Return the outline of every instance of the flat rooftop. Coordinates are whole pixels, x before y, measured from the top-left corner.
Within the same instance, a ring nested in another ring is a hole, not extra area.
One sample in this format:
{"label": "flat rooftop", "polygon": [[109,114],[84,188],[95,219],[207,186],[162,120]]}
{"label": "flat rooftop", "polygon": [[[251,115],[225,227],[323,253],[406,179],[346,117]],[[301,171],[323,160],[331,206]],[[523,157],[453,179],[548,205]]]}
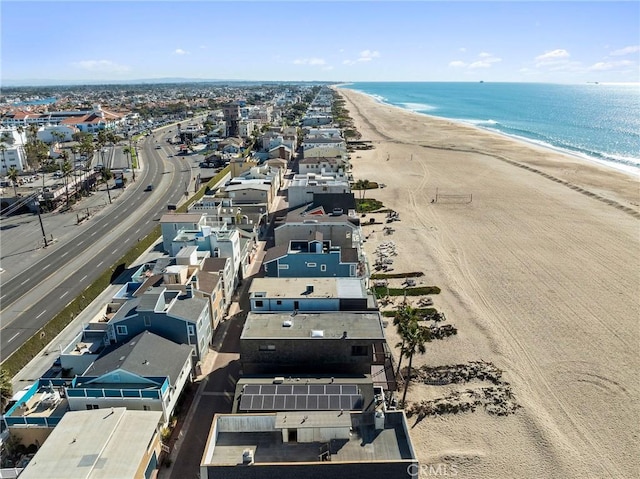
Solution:
{"label": "flat rooftop", "polygon": [[[249,449],[253,454],[253,468],[262,464],[313,462],[354,462],[416,460],[407,431],[405,415],[402,411],[387,412],[382,420],[384,426],[376,430],[373,413],[351,413],[339,411],[323,411],[319,412],[286,412],[258,415],[216,415],[203,458],[202,465],[242,465],[243,453]],[[334,429],[345,430],[344,438],[325,441],[301,442],[283,442],[283,429],[296,429],[300,439],[302,429]]]}
{"label": "flat rooftop", "polygon": [[134,478],[148,447],[158,428],[162,413],[158,411],[128,411],[124,408],[112,408],[83,411],[73,411],[66,414],[50,435],[24,470],[20,477],[24,479],[44,478],[53,479],[91,479]]}
{"label": "flat rooftop", "polygon": [[366,298],[367,294],[364,283],[358,278],[254,278],[249,291],[251,298],[339,298],[341,299]]}
{"label": "flat rooftop", "polygon": [[294,315],[288,312],[280,313],[263,313],[249,312],[240,339],[299,339],[303,338],[324,339],[342,339],[346,331],[346,339],[377,339],[384,340],[385,336],[382,323],[378,312],[337,312],[309,313],[298,313]]}

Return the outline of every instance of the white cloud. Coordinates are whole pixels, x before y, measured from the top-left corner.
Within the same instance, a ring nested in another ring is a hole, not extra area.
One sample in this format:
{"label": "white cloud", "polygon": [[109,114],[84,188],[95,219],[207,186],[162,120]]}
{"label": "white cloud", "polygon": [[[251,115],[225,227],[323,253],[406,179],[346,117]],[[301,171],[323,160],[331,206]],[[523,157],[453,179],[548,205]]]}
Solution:
{"label": "white cloud", "polygon": [[482,68],[490,68],[494,63],[498,63],[502,61],[502,59],[493,55],[493,54],[485,52],[481,52],[478,56],[479,59],[469,64],[463,61],[458,60],[452,61],[448,64],[449,67],[456,68],[465,68],[471,70]]}
{"label": "white cloud", "polygon": [[349,65],[353,65],[357,63],[369,62],[376,58],[380,58],[380,53],[375,50],[367,50],[360,51],[359,57],[354,60],[346,59],[348,60],[343,60],[342,64]]}
{"label": "white cloud", "polygon": [[633,46],[629,46],[619,49],[610,52],[610,55],[615,56],[620,56],[627,55],[638,52],[640,51],[640,45],[635,45]]}
{"label": "white cloud", "polygon": [[380,53],[377,51],[365,50],[361,52],[360,51],[360,56],[357,61],[363,62],[367,61],[371,61],[373,58],[377,58],[380,57]]}
{"label": "white cloud", "polygon": [[462,47],[458,49],[458,51],[463,53],[467,51],[468,50],[464,47]]}
{"label": "white cloud", "polygon": [[587,70],[594,71],[603,71],[615,69],[621,67],[626,67],[630,66],[634,64],[634,62],[627,60],[620,60],[622,61],[604,62],[599,62],[592,65]]}
{"label": "white cloud", "polygon": [[570,56],[569,52],[564,49],[556,49],[537,56],[535,59],[537,63],[537,66],[541,66],[541,65],[566,61]]}
{"label": "white cloud", "polygon": [[316,58],[312,57],[313,58],[309,58],[297,59],[293,61],[293,64],[300,65],[305,65],[318,66],[325,65],[326,63],[325,59],[320,58]]}
{"label": "white cloud", "polygon": [[322,67],[322,70],[325,71],[330,71],[334,69],[334,67],[330,65],[329,65]]}
{"label": "white cloud", "polygon": [[174,51],[174,54],[179,55],[187,55],[191,53],[187,51],[180,48],[179,48]]}
{"label": "white cloud", "polygon": [[81,61],[72,63],[74,67],[93,72],[112,73],[122,73],[130,71],[130,67],[123,65],[118,64],[109,60],[85,60]]}

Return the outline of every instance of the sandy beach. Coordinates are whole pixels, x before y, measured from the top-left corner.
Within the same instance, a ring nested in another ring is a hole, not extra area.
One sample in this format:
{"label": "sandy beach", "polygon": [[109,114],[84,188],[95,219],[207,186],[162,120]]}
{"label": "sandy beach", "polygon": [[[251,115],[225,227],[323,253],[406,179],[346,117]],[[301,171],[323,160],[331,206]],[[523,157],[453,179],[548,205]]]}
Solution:
{"label": "sandy beach", "polygon": [[[377,245],[393,240],[399,253],[394,257],[393,272],[422,271],[421,284],[440,286],[442,293],[433,296],[434,304],[458,330],[458,335],[429,343],[426,354],[414,358],[414,367],[489,361],[502,370],[521,408],[509,416],[492,416],[480,408],[474,412],[409,418],[412,439],[422,465],[453,464],[457,478],[625,478],[640,477],[638,395],[640,294],[640,197],[637,177],[468,126],[387,106],[355,91],[339,90],[363,140],[372,140],[375,149],[352,152],[353,177],[385,184],[385,188],[367,191],[367,197],[376,198],[401,215],[392,234],[384,234],[380,225],[364,226],[366,255],[373,259]],[[451,391],[482,386],[480,380],[454,386],[425,385],[417,381],[409,388],[408,403],[445,396]],[[399,341],[392,324],[386,330],[391,347]],[[426,468],[420,477],[432,476]]]}

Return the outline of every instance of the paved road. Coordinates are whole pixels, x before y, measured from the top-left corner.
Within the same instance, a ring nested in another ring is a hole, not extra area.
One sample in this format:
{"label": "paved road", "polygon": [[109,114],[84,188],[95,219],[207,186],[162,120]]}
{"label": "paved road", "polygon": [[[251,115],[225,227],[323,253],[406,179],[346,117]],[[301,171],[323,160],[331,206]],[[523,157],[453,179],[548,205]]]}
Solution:
{"label": "paved road", "polygon": [[[155,138],[151,137],[142,145],[145,170],[138,172],[136,183],[129,186],[117,199],[117,208],[112,205],[76,227],[75,234],[67,240],[56,243],[31,258],[36,260],[28,263],[17,273],[6,279],[8,271],[2,277],[0,329],[0,357],[6,358],[50,320],[138,241],[154,228],[168,203],[177,203],[184,198],[185,185],[189,185],[192,175],[190,164],[182,158],[167,158],[166,153],[155,149]],[[43,235],[32,227],[27,237],[21,240],[30,245],[38,243],[35,238]],[[144,192],[144,187],[152,182],[155,186],[154,192]]]}

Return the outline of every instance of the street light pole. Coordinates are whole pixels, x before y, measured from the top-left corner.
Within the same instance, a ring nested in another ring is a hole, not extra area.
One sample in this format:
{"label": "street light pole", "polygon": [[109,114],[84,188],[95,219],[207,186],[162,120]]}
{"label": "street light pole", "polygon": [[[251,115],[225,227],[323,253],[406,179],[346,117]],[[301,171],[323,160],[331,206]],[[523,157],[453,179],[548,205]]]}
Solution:
{"label": "street light pole", "polygon": [[41,216],[40,202],[36,199],[35,204],[37,208],[37,212],[41,229],[43,235],[44,243],[44,245],[45,249],[48,245],[48,244],[43,224]]}

